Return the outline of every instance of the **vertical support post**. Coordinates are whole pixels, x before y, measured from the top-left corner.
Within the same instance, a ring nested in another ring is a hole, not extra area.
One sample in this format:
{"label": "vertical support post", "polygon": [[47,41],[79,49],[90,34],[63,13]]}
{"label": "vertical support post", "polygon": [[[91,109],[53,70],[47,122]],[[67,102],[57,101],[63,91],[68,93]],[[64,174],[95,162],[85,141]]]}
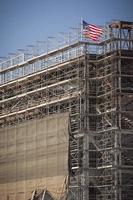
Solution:
{"label": "vertical support post", "polygon": [[89,107],[89,76],[89,72],[88,59],[89,59],[87,50],[87,46],[85,46],[85,68],[84,72],[85,84],[84,101],[84,132],[83,149],[83,200],[89,200],[89,113],[88,115]]}

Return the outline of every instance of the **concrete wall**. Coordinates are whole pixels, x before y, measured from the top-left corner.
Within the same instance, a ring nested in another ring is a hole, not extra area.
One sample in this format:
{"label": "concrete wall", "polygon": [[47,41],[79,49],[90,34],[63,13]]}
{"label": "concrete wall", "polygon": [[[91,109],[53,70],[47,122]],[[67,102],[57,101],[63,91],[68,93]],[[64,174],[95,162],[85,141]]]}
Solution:
{"label": "concrete wall", "polygon": [[31,192],[37,188],[42,189],[46,188],[52,193],[54,197],[59,198],[63,188],[64,181],[68,174],[68,113],[57,114],[49,116],[42,119],[37,120],[33,120],[14,127],[2,129],[0,131],[0,200],[26,200],[31,197]]}

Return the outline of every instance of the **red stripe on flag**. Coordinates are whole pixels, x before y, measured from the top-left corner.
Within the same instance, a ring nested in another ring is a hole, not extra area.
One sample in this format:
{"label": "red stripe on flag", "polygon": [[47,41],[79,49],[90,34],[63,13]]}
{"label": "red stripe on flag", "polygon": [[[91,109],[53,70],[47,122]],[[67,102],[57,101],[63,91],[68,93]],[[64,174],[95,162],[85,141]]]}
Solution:
{"label": "red stripe on flag", "polygon": [[93,30],[95,31],[102,32],[102,29],[93,25],[90,25],[89,23],[88,27]]}

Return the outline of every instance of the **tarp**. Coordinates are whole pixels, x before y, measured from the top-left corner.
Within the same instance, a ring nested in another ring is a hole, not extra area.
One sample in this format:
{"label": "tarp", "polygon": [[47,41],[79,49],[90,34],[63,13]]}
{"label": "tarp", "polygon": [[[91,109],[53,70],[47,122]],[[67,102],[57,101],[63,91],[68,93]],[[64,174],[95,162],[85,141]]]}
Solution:
{"label": "tarp", "polygon": [[50,192],[55,198],[59,198],[63,190],[64,186],[64,182],[68,174],[68,113],[61,113],[48,116],[44,118],[36,120],[28,121],[24,123],[13,127],[1,129],[0,132],[0,200],[8,200],[6,199],[15,200],[26,200],[30,198],[33,190],[47,188]]}

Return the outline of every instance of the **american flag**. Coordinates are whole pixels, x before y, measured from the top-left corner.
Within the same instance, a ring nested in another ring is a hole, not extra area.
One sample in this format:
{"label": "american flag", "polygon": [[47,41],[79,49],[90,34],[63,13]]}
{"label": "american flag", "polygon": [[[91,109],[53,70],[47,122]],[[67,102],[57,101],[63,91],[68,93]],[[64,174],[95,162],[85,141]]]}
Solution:
{"label": "american flag", "polygon": [[83,21],[83,30],[82,35],[83,33],[84,37],[88,38],[94,41],[98,41],[100,37],[101,36],[103,31],[101,30],[103,29],[95,25],[89,24],[87,22]]}

